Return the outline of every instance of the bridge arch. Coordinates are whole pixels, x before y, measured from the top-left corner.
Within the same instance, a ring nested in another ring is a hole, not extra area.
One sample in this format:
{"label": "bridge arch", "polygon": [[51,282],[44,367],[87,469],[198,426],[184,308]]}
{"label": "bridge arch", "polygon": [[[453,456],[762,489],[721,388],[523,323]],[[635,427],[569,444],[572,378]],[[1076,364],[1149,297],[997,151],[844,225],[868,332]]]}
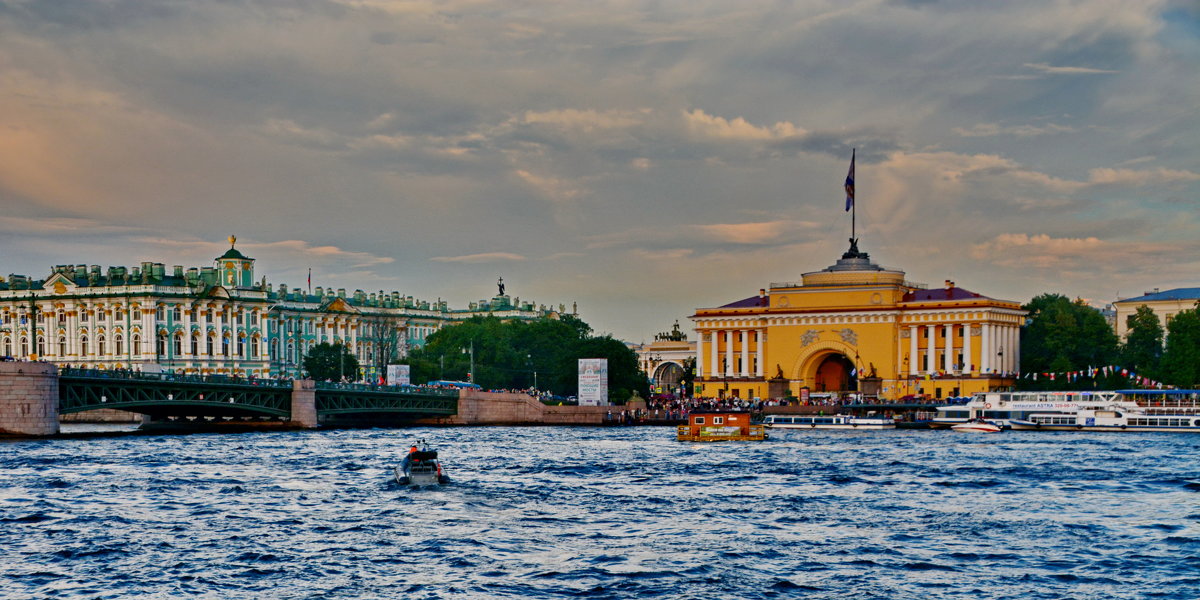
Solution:
{"label": "bridge arch", "polygon": [[669,360],[665,360],[655,366],[653,374],[651,378],[654,386],[672,390],[681,384],[685,373],[684,366],[677,361]]}

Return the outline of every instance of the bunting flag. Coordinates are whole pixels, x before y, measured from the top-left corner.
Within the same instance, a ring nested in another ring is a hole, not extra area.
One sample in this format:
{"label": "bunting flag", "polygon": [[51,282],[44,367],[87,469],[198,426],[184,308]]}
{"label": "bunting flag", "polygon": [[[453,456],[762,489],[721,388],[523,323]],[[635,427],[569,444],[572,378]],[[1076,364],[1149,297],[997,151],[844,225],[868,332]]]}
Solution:
{"label": "bunting flag", "polygon": [[855,159],[856,149],[852,149],[852,161],[844,184],[846,195],[846,200],[845,211],[850,211],[854,204],[855,188],[855,184],[854,180],[855,174]]}

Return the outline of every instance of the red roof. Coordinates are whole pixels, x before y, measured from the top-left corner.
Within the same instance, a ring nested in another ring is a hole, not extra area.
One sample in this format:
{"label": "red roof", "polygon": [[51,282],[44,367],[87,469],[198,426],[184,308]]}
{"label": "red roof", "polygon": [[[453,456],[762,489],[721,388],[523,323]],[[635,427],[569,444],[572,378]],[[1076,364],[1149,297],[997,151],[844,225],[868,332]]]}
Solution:
{"label": "red roof", "polygon": [[975,299],[986,298],[977,293],[958,287],[952,287],[946,288],[919,290],[905,294],[901,301],[904,302],[920,302]]}
{"label": "red roof", "polygon": [[748,308],[765,307],[769,306],[769,299],[765,296],[756,296],[751,297],[728,304],[718,307],[719,308]]}

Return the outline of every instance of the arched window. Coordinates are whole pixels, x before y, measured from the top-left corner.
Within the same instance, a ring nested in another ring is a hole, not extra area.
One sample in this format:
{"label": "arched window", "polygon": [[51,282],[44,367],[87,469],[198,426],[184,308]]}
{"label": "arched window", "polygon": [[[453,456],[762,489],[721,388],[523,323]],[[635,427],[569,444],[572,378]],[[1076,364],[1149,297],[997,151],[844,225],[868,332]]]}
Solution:
{"label": "arched window", "polygon": [[84,357],[88,355],[88,340],[87,336],[83,336],[80,338],[81,350],[81,357]]}
{"label": "arched window", "polygon": [[65,324],[67,320],[67,316],[65,311],[59,311],[58,314],[58,323],[61,324]]}
{"label": "arched window", "polygon": [[212,356],[214,354],[214,350],[215,340],[214,335],[209,334],[206,341],[207,353],[208,356]]}
{"label": "arched window", "polygon": [[182,332],[177,332],[174,336],[174,356],[181,356],[183,348],[183,336]]}
{"label": "arched window", "polygon": [[140,335],[136,333],[131,336],[131,350],[132,354],[139,356],[142,354],[142,349],[140,343]]}
{"label": "arched window", "polygon": [[165,307],[162,305],[158,305],[156,311],[156,319],[160,321],[165,320]]}
{"label": "arched window", "polygon": [[123,337],[121,334],[116,334],[114,337],[114,341],[115,353],[118,357],[124,355],[124,343]]}
{"label": "arched window", "polygon": [[245,357],[245,340],[244,336],[239,336],[237,339],[237,357],[241,358]]}
{"label": "arched window", "polygon": [[12,339],[6,336],[4,339],[4,355],[11,357],[12,355]]}
{"label": "arched window", "polygon": [[165,358],[167,354],[167,337],[165,333],[159,333],[156,339],[156,353],[159,358]]}
{"label": "arched window", "polygon": [[178,322],[182,319],[182,310],[181,306],[176,305],[172,312],[173,321]]}
{"label": "arched window", "polygon": [[278,347],[279,344],[277,339],[273,339],[270,341],[269,352],[269,357],[272,362],[277,361],[279,356]]}
{"label": "arched window", "polygon": [[29,345],[28,338],[24,337],[20,338],[19,348],[20,346],[20,357],[24,358],[29,356]]}
{"label": "arched window", "polygon": [[224,356],[229,356],[231,351],[231,346],[230,339],[228,335],[223,335],[221,339],[221,354]]}
{"label": "arched window", "polygon": [[190,347],[191,355],[196,356],[199,350],[199,333],[193,333],[190,337]]}
{"label": "arched window", "polygon": [[294,361],[294,346],[290,341],[287,346],[286,353],[286,362],[290,363]]}
{"label": "arched window", "polygon": [[250,349],[252,359],[256,359],[259,357],[260,349],[260,339],[258,336],[254,336],[251,340],[251,344]]}
{"label": "arched window", "polygon": [[61,358],[66,356],[67,352],[67,342],[65,336],[60,336],[58,340],[58,356]]}
{"label": "arched window", "polygon": [[115,313],[115,318],[118,322],[124,319],[124,311],[120,309],[118,309]]}

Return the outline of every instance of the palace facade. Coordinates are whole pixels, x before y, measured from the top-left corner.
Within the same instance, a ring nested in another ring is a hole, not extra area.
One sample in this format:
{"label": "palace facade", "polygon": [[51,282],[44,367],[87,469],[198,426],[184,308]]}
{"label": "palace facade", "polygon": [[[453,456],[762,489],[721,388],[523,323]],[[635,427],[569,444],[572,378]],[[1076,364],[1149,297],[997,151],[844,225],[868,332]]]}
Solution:
{"label": "palace facade", "polygon": [[317,287],[310,292],[255,280],[254,261],[235,248],[236,238],[230,237],[231,248],[210,267],[166,270],[162,263],[141,262],[140,267],[56,266],[43,281],[16,274],[0,282],[0,355],[96,369],[168,370],[179,373],[240,375],[262,377],[301,377],[303,357],[316,343],[344,343],[363,364],[362,378],[379,378],[383,365],[401,356],[442,327],[474,317],[492,315],[504,319],[555,318],[559,312],[501,294],[456,311],[443,301],[421,301],[394,291],[371,293]]}
{"label": "palace facade", "polygon": [[951,280],[938,290],[907,281],[903,271],[879,267],[854,244],[832,267],[802,275],[802,282],[773,283],[754,296],[714,308],[700,308],[692,317],[696,332],[696,394],[701,396],[755,398],[844,396],[855,392],[891,401],[916,394],[938,399],[1012,387],[1019,367],[1019,330],[1026,314],[1017,302],[992,298],[957,287]]}

